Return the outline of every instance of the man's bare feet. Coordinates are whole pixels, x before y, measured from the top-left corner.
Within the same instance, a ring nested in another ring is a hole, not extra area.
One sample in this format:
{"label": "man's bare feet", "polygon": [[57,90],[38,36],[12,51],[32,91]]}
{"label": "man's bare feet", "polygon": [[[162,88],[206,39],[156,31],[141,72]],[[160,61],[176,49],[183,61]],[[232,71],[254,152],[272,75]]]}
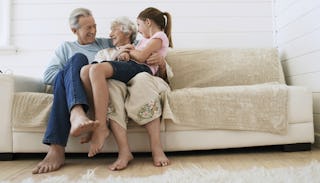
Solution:
{"label": "man's bare feet", "polygon": [[152,149],[152,154],[154,165],[158,167],[164,166],[168,166],[170,163],[169,159],[167,157],[163,151],[162,148],[156,148]]}
{"label": "man's bare feet", "polygon": [[64,156],[65,151],[64,147],[59,145],[50,145],[49,150],[46,156],[32,171],[33,174],[37,174],[51,172],[59,169],[64,163],[65,159],[65,154]]}
{"label": "man's bare feet", "polygon": [[109,136],[110,132],[110,131],[107,126],[103,127],[102,126],[100,127],[95,129],[92,134],[91,142],[89,151],[88,156],[88,157],[92,157],[94,156],[102,150],[104,144],[107,137]]}
{"label": "man's bare feet", "polygon": [[114,163],[109,166],[109,169],[113,171],[122,170],[126,168],[131,160],[133,160],[134,157],[133,156],[131,152],[121,153],[119,152],[118,158]]}
{"label": "man's bare feet", "polygon": [[89,118],[80,116],[79,117],[75,117],[72,119],[71,117],[71,125],[70,134],[75,137],[77,137],[79,136],[83,133],[88,132],[93,130],[99,126],[99,122],[97,121],[90,120]]}

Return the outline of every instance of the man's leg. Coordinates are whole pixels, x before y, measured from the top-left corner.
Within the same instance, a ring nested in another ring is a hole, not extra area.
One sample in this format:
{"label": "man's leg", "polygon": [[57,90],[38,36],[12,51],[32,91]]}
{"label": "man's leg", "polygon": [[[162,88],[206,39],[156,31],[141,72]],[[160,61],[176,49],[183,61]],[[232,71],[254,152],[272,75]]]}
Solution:
{"label": "man's leg", "polygon": [[[75,116],[80,115],[81,118],[85,113],[83,107],[87,106],[86,98],[82,87],[79,74],[82,66],[87,64],[86,56],[78,54],[72,57],[68,65],[66,65],[65,69],[59,72],[56,77],[54,85],[54,96],[53,103],[51,111],[48,122],[47,128],[44,136],[43,143],[49,145],[49,149],[47,155],[33,170],[32,172],[33,174],[50,172],[58,169],[64,164],[65,156],[64,154],[71,126],[70,121],[70,114]],[[78,72],[78,78],[71,78],[73,77],[77,77]],[[78,79],[80,83],[76,80]],[[70,81],[75,80],[74,82]],[[74,72],[76,73],[69,73]]]}
{"label": "man's leg", "polygon": [[69,114],[66,101],[65,91],[63,85],[63,72],[59,72],[55,79],[54,90],[54,94],[53,103],[48,123],[44,137],[43,143],[49,145],[49,149],[46,156],[32,171],[33,174],[44,173],[53,171],[59,169],[64,163],[65,157],[64,153],[66,144],[68,138],[70,127],[69,118]]}
{"label": "man's leg", "polygon": [[154,165],[159,167],[160,166],[165,166],[169,165],[170,161],[169,160],[165,154],[162,147],[160,136],[160,118],[157,118],[146,124],[145,127],[147,130],[149,136],[151,149],[152,153],[153,161],[154,161]]}
{"label": "man's leg", "polygon": [[128,142],[127,131],[120,125],[116,122],[112,120],[110,122],[111,129],[114,136],[117,144],[118,146],[118,158],[113,164],[109,166],[109,169],[114,171],[117,170],[121,170],[125,169],[128,165],[128,164],[133,158]]}

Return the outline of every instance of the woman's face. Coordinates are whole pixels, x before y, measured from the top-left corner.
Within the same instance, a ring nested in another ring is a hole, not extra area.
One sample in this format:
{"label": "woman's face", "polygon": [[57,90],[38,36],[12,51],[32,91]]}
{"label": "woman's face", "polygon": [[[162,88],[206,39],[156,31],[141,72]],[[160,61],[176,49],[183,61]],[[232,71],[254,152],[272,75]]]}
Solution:
{"label": "woman's face", "polygon": [[121,27],[120,25],[116,26],[115,26],[111,28],[111,31],[109,35],[112,40],[113,45],[119,47],[117,46],[122,46],[128,44],[130,44],[130,35],[126,34],[127,33],[122,32]]}
{"label": "woman's face", "polygon": [[93,43],[95,41],[96,33],[96,24],[94,18],[91,16],[87,16],[89,17],[81,17],[79,18],[79,22],[80,28],[71,30],[77,35],[79,44],[84,45]]}

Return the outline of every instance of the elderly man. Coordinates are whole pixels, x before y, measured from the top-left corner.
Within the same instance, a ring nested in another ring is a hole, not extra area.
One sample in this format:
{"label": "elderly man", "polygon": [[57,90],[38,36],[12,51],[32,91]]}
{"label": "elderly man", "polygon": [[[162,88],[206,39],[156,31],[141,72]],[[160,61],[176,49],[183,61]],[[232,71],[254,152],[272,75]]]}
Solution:
{"label": "elderly man", "polygon": [[[95,55],[99,50],[113,46],[110,39],[96,38],[96,23],[89,9],[79,8],[72,11],[69,21],[72,32],[77,36],[77,41],[71,42],[64,42],[61,46],[56,49],[55,54],[46,70],[44,74],[44,82],[48,84],[53,84],[54,93],[54,99],[52,109],[50,114],[47,128],[44,136],[43,143],[49,145],[49,149],[46,156],[32,171],[34,174],[54,171],[60,168],[64,164],[65,158],[65,147],[67,143],[69,134],[76,137],[86,132],[89,132],[98,127],[98,123],[88,118],[86,114],[89,107],[85,91],[82,85],[80,77],[80,69],[90,61],[92,61]],[[121,123],[115,120],[125,120],[118,117],[111,118],[111,127],[119,147],[119,154],[118,158],[110,167],[111,170],[118,170],[126,168],[127,164],[133,158],[128,144],[126,130]],[[150,119],[151,122],[146,125],[147,130],[154,144],[160,144],[160,139],[159,134],[153,132],[155,128],[160,128],[160,122],[159,118],[161,114],[157,114]],[[169,161],[163,152],[161,147],[153,152],[154,163],[158,166],[169,164]],[[165,73],[166,65],[162,57],[156,54],[149,58],[147,62],[160,65],[160,73]],[[112,99],[112,93],[117,97],[117,82],[110,86],[110,95]],[[132,84],[144,82],[145,75],[137,75],[133,80],[135,80]],[[125,114],[124,108],[119,107],[118,113],[122,113],[119,117]],[[125,102],[125,95],[122,95],[123,102]]]}

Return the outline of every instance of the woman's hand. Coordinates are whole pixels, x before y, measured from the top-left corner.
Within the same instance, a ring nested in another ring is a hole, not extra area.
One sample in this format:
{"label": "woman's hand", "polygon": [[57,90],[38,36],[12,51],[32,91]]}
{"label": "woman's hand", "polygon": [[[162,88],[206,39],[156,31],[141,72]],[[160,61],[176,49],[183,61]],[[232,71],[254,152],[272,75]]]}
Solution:
{"label": "woman's hand", "polygon": [[118,60],[121,61],[129,61],[130,60],[130,56],[128,52],[124,52],[120,53],[120,55],[118,56]]}
{"label": "woman's hand", "polygon": [[158,53],[152,53],[149,57],[148,59],[147,57],[146,63],[150,65],[158,65],[160,67],[166,66],[164,65],[166,64],[164,59],[163,56]]}
{"label": "woman's hand", "polygon": [[152,53],[150,57],[146,60],[146,63],[150,65],[157,65],[159,66],[159,70],[158,72],[160,77],[165,80],[167,79],[166,68],[166,61],[163,56],[158,53]]}
{"label": "woman's hand", "polygon": [[134,50],[135,49],[134,45],[130,44],[125,44],[127,45],[121,46],[119,47],[120,51],[122,49],[129,51],[130,50]]}

